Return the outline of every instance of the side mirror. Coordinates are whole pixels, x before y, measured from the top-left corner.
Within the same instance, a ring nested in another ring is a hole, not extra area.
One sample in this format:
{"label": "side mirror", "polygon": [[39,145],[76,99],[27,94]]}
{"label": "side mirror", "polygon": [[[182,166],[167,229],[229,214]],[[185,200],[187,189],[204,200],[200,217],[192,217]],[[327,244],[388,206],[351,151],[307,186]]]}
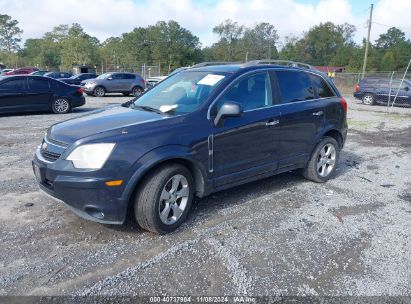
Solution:
{"label": "side mirror", "polygon": [[217,126],[224,121],[225,118],[230,117],[236,117],[241,116],[243,112],[242,105],[236,102],[231,101],[227,101],[222,105],[217,114],[217,115],[214,120],[214,125]]}

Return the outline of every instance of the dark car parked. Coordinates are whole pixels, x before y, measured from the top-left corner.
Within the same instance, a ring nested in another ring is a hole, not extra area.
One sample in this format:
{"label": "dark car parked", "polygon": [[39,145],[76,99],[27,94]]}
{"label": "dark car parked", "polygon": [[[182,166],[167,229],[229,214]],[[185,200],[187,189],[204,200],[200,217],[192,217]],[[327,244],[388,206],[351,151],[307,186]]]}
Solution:
{"label": "dark car parked", "polygon": [[81,106],[85,104],[85,99],[80,87],[73,86],[57,81],[53,79],[41,76],[8,76],[6,77],[0,77],[0,114],[15,112],[13,113],[43,111],[52,111],[58,114],[63,114],[68,112],[73,108]]}
{"label": "dark car parked", "polygon": [[72,74],[67,72],[50,72],[46,73],[42,76],[49,77],[55,79],[59,79],[68,78],[72,77]]}
{"label": "dark car parked", "polygon": [[91,73],[80,73],[82,74],[77,74],[69,78],[64,78],[58,79],[68,84],[79,85],[82,83],[80,82],[87,80],[96,78],[98,75]]}
{"label": "dark car parked", "polygon": [[333,176],[347,133],[346,111],[347,104],[333,83],[321,73],[306,69],[254,63],[243,65],[210,66],[185,70],[166,79],[139,97],[120,106],[110,107],[91,114],[56,124],[49,129],[33,160],[33,168],[41,190],[72,207],[73,211],[86,219],[109,224],[120,224],[125,221],[127,210],[133,210],[137,221],[144,229],[159,233],[167,233],[177,228],[187,216],[194,196],[203,197],[217,191],[287,171],[300,168],[306,178],[316,182],[325,182]]}
{"label": "dark car parked", "polygon": [[390,95],[390,102],[393,102],[396,95],[397,95],[396,99],[395,104],[399,105],[407,105],[411,106],[411,81],[405,79],[401,84],[401,79],[393,79],[382,77],[364,77],[355,88],[354,97],[361,100],[364,104],[369,105],[373,105],[378,103],[382,104],[387,103]]}
{"label": "dark car parked", "polygon": [[39,71],[35,71],[31,73],[30,74],[30,75],[35,76],[45,76],[43,75],[47,73],[50,71],[42,70],[37,70]]}

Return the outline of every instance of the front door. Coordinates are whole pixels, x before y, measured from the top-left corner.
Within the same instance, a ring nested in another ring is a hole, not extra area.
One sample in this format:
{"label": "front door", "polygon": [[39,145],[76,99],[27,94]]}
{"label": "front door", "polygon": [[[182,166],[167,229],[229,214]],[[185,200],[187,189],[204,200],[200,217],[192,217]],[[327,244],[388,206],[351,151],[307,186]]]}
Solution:
{"label": "front door", "polygon": [[268,72],[261,72],[241,79],[232,85],[231,87],[215,105],[214,113],[216,113],[223,103],[227,101],[233,101],[242,104],[243,108],[243,115],[239,117],[227,118],[222,126],[215,127],[212,137],[212,156],[213,158],[212,169],[214,173],[216,187],[222,186],[226,184],[235,183],[242,180],[269,172],[274,172],[277,168],[277,153],[279,137],[279,123],[280,115],[278,107],[273,106],[273,102],[271,84],[271,78]]}
{"label": "front door", "polygon": [[12,78],[8,80],[4,81],[0,84],[0,112],[12,112],[21,110],[26,107],[25,90],[26,77],[20,77],[18,78]]}

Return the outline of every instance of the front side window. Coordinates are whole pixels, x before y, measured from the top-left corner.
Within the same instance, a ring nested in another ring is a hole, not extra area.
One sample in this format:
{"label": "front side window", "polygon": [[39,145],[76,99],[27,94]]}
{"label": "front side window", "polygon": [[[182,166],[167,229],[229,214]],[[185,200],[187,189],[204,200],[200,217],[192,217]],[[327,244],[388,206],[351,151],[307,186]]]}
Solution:
{"label": "front side window", "polygon": [[256,109],[261,108],[272,105],[272,95],[270,79],[269,75],[266,71],[265,73],[256,74],[242,79],[232,86],[224,96],[219,100],[217,108],[220,108],[225,102],[230,101],[236,102],[242,104],[244,111]]}
{"label": "front side window", "polygon": [[195,71],[185,71],[169,77],[157,85],[135,100],[130,106],[130,108],[156,111],[171,114],[181,114],[193,112],[201,106],[222,82],[227,75],[224,73],[218,73]]}
{"label": "front side window", "polygon": [[124,79],[123,75],[125,74],[112,74],[111,76],[113,80],[117,80]]}
{"label": "front side window", "polygon": [[282,103],[289,103],[301,101],[315,99],[314,92],[310,79],[307,74],[303,72],[291,71],[277,71],[276,73],[280,90]]}
{"label": "front side window", "polygon": [[310,75],[311,80],[314,87],[317,92],[319,98],[324,98],[333,97],[336,95],[335,94],[330,88],[326,82],[320,77],[316,75]]}
{"label": "front side window", "polygon": [[23,90],[24,88],[24,80],[26,79],[13,79],[15,80],[10,80],[0,84],[0,90],[12,91],[16,91]]}

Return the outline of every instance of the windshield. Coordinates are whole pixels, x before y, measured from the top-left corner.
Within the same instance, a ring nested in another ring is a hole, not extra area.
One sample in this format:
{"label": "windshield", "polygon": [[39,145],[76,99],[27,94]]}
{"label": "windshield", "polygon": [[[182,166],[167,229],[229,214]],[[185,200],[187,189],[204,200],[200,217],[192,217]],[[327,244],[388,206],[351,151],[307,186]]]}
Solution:
{"label": "windshield", "polygon": [[165,113],[180,114],[192,112],[196,110],[210,95],[228,74],[222,73],[202,72],[192,71],[187,71],[185,72],[181,72],[166,79],[137,99],[130,105],[130,108],[150,108],[156,111]]}
{"label": "windshield", "polygon": [[111,77],[111,73],[105,73],[100,75],[95,79],[105,79],[109,77],[110,75]]}

